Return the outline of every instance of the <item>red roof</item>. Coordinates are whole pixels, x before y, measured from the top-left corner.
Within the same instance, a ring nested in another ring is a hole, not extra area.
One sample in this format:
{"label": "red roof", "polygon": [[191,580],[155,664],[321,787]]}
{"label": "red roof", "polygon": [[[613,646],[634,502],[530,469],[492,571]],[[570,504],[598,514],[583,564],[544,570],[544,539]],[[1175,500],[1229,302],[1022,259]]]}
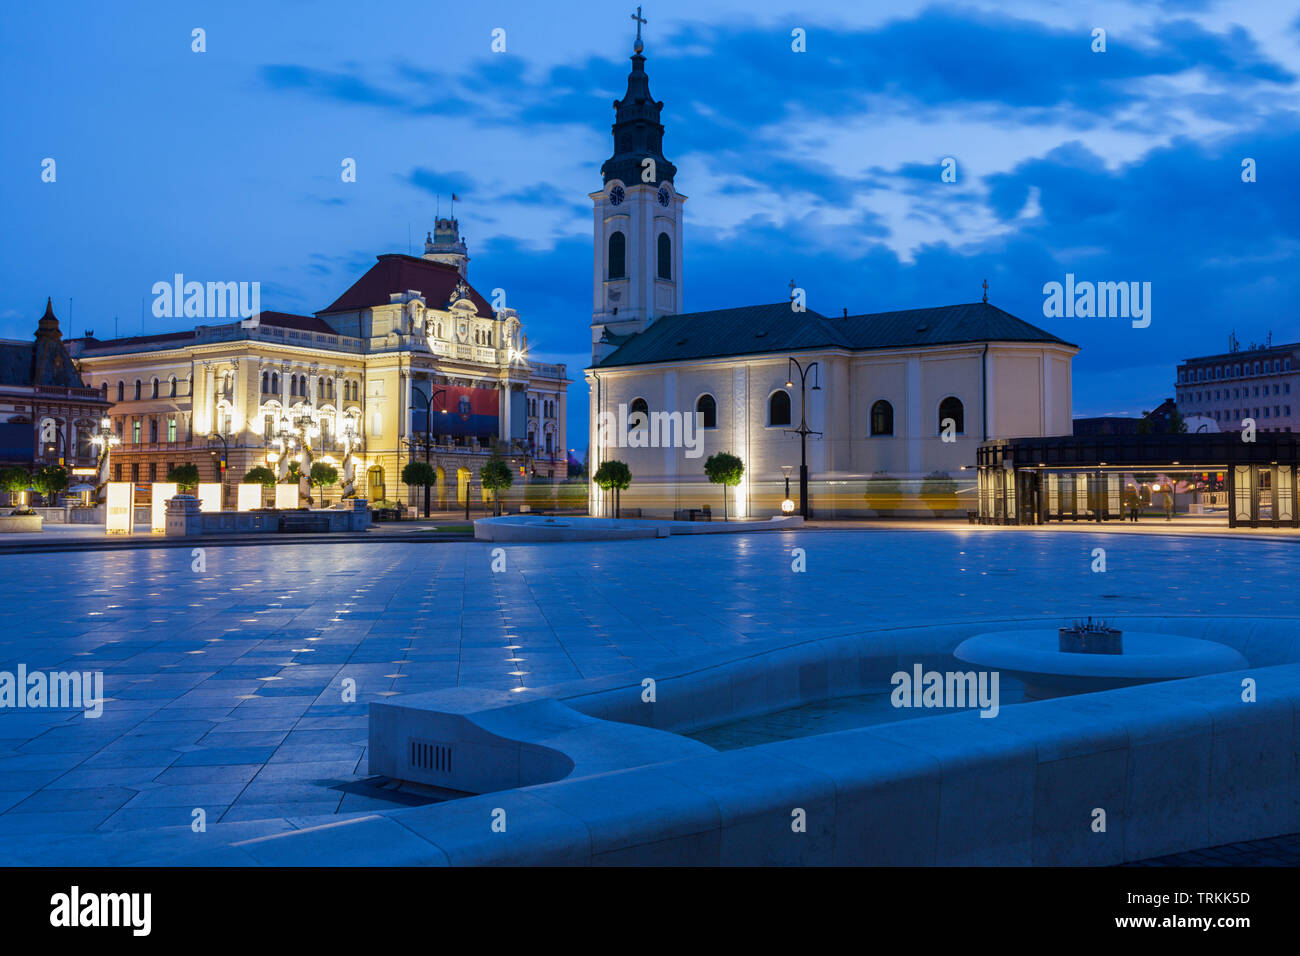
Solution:
{"label": "red roof", "polygon": [[259,324],[298,330],[331,334],[337,334],[337,330],[324,321],[314,316],[310,316],[270,311],[262,311],[259,315]]}
{"label": "red roof", "polygon": [[[461,278],[457,267],[403,254],[384,254],[377,257],[377,263],[373,266],[331,305],[316,314],[320,315],[341,312],[353,312],[391,303],[391,294],[415,290],[423,295],[428,306],[432,308],[444,308]],[[491,317],[495,314],[488,302],[470,286],[469,298],[475,305],[480,316]]]}

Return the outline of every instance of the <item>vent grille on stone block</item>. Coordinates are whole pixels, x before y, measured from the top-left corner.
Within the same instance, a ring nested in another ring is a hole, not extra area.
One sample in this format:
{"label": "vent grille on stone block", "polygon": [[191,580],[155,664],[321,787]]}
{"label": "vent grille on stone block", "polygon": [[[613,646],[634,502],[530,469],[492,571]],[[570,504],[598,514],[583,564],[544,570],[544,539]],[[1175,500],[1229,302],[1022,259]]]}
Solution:
{"label": "vent grille on stone block", "polygon": [[450,774],[452,767],[452,747],[448,745],[414,739],[409,739],[409,763],[412,768],[431,770]]}

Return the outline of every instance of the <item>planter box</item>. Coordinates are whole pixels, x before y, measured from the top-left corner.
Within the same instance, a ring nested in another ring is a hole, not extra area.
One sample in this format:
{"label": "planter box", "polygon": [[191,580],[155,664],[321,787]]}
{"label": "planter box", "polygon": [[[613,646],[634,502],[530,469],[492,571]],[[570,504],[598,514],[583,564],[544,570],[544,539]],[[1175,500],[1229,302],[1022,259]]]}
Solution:
{"label": "planter box", "polygon": [[43,528],[43,519],[40,514],[32,515],[0,515],[0,533],[20,533],[41,532]]}

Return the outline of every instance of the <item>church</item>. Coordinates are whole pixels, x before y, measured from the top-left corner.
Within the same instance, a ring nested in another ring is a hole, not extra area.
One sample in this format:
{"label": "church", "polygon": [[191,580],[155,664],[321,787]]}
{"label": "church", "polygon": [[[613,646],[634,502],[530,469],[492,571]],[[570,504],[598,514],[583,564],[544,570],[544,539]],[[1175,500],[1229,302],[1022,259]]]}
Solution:
{"label": "church", "polygon": [[[592,364],[584,371],[589,388],[592,475],[607,459],[626,462],[633,480],[620,496],[621,507],[646,516],[672,516],[691,511],[723,512],[722,488],[707,481],[703,463],[716,452],[734,453],[746,466],[742,482],[727,493],[730,516],[767,516],[804,508],[815,517],[954,514],[975,510],[976,449],[987,439],[1068,435],[1071,430],[1071,365],[1076,346],[983,301],[868,314],[825,316],[804,307],[797,289],[787,301],[693,313],[684,309],[683,193],[678,190],[677,169],[664,155],[662,109],[650,90],[639,26],[625,95],[614,102],[613,151],[602,167],[603,187],[592,193],[594,234]],[[612,494],[592,486],[591,513],[612,514]]]}

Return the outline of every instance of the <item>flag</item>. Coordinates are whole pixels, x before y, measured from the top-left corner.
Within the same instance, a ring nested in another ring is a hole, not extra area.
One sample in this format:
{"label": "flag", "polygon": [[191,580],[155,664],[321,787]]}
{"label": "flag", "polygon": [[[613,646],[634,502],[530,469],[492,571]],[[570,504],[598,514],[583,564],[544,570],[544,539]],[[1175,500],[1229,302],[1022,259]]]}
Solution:
{"label": "flag", "polygon": [[452,201],[459,201],[459,198],[454,192],[451,197]]}

